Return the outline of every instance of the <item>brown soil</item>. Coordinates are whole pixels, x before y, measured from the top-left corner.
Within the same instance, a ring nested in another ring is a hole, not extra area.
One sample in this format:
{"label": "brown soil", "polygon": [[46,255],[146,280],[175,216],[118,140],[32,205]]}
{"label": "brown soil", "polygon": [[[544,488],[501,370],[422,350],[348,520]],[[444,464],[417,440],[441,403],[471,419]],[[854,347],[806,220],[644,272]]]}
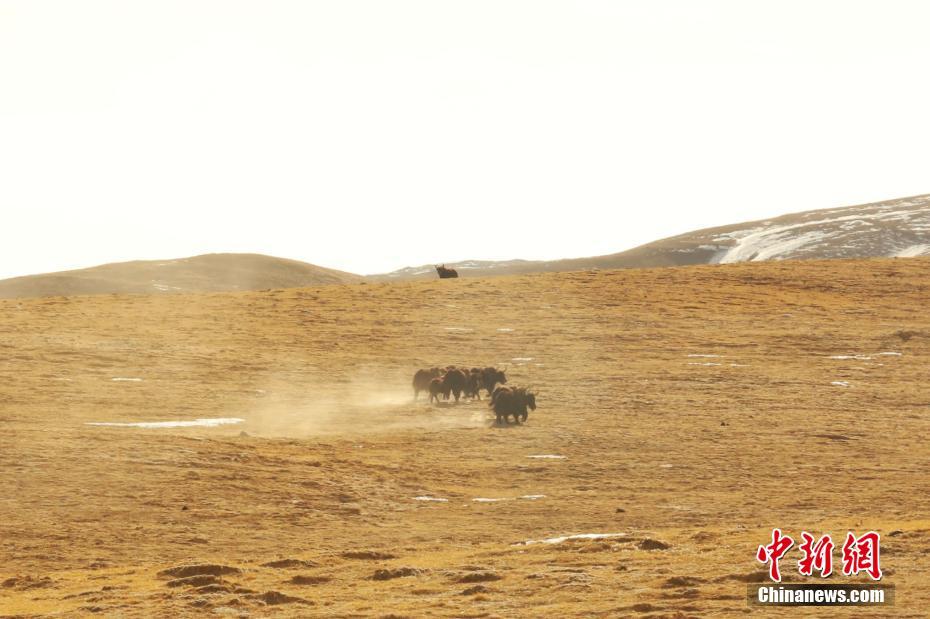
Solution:
{"label": "brown soil", "polygon": [[[763,574],[754,552],[776,525],[798,540],[801,530],[842,538],[847,530],[881,532],[884,582],[897,585],[895,616],[923,616],[930,605],[930,479],[926,474],[929,423],[930,259],[774,263],[343,286],[265,292],[189,295],[64,297],[0,301],[0,616],[322,616],[730,616],[747,612],[746,587]],[[451,364],[509,366],[510,383],[536,385],[540,407],[523,426],[493,427],[484,401],[437,408],[411,400],[410,382],[415,368]],[[87,426],[87,422],[164,420],[241,417],[243,424],[206,428],[153,429]],[[592,532],[617,536],[548,543],[523,543]],[[797,582],[794,549],[781,569]],[[807,616],[836,616],[836,610],[813,608]]]}

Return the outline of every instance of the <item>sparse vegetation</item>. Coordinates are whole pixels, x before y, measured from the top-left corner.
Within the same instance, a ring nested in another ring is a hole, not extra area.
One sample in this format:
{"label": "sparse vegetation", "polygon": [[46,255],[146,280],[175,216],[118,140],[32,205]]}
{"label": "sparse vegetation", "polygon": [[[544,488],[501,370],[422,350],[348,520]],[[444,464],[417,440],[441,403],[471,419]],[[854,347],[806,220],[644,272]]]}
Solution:
{"label": "sparse vegetation", "polygon": [[[916,334],[929,333],[927,259],[783,262],[653,270],[584,272],[441,282],[354,285],[239,293],[0,300],[0,487],[0,613],[13,615],[194,616],[228,612],[280,616],[587,616],[733,614],[745,610],[745,584],[765,576],[753,554],[775,525],[835,534],[870,528],[888,534],[885,581],[897,586],[896,614],[919,615],[930,605],[921,567],[930,535],[922,515],[930,506],[925,447],[930,399],[927,339]],[[528,424],[492,427],[487,401],[440,408],[412,398],[411,371],[441,360],[507,368],[508,384],[544,386],[545,401]],[[240,425],[158,429],[86,426],[87,422],[167,421],[243,417]],[[446,330],[466,323],[472,331]]]}

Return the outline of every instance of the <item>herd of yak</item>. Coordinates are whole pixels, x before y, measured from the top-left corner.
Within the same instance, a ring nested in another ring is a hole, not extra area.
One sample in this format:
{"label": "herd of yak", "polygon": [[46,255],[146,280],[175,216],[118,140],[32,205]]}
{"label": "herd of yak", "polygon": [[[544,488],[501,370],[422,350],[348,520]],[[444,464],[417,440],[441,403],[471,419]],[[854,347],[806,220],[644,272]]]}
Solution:
{"label": "herd of yak", "polygon": [[480,390],[486,390],[490,397],[489,406],[495,412],[497,425],[508,423],[509,416],[513,416],[515,424],[528,419],[528,410],[536,410],[536,395],[527,388],[507,386],[505,370],[499,370],[493,367],[477,368],[459,368],[455,366],[448,366],[442,369],[438,367],[417,370],[413,378],[414,400],[418,398],[420,391],[429,392],[429,401],[439,403],[440,399],[449,400],[451,395],[457,403],[461,397],[481,400]]}

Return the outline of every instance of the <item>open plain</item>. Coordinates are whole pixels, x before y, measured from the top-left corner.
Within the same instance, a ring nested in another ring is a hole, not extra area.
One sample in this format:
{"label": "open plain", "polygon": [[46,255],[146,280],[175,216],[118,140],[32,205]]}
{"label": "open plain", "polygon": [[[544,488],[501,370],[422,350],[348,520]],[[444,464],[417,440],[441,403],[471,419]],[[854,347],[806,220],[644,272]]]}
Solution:
{"label": "open plain", "polygon": [[[923,617],[930,606],[930,447],[930,259],[906,259],[759,263],[643,270],[594,271],[393,284],[371,283],[237,293],[60,297],[0,300],[0,616],[498,617],[553,616],[725,617],[747,613],[795,616],[803,609],[761,610],[747,606],[745,586],[765,573],[754,553],[777,526],[798,540],[802,529],[842,540],[847,531],[880,531],[884,582],[896,586],[896,605],[871,616]],[[447,364],[508,366],[509,383],[536,386],[540,405],[523,426],[494,427],[484,401],[436,407],[412,400],[411,378],[416,368]],[[186,421],[199,419],[242,419],[213,427],[134,427],[87,424]],[[869,616],[863,609],[804,609],[807,616]],[[788,581],[799,581],[794,548],[781,564]]]}

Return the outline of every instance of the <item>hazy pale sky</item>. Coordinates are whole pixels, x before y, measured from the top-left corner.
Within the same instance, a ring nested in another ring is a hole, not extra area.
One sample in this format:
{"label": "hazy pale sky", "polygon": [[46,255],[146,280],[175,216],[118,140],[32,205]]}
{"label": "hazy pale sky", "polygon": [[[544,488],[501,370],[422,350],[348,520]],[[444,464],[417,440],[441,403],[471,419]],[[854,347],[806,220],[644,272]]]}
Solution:
{"label": "hazy pale sky", "polygon": [[930,192],[930,36],[930,3],[897,1],[506,1],[261,1],[0,0],[0,277],[88,266],[111,261],[168,258],[223,251],[267,253],[365,274],[458,259],[557,258],[611,253],[688,230],[816,208],[832,207]]}

